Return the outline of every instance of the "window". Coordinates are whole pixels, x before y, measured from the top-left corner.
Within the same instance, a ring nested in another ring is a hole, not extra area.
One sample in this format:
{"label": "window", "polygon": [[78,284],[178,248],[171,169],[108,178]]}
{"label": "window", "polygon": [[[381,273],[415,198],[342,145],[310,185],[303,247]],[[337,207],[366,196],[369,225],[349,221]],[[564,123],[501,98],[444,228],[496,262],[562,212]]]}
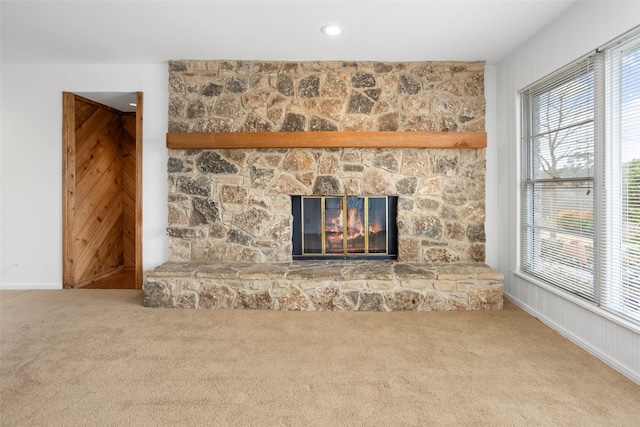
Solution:
{"label": "window", "polygon": [[521,209],[521,269],[528,274],[581,297],[640,324],[640,35],[636,34],[597,52],[534,84],[521,92],[522,166]]}

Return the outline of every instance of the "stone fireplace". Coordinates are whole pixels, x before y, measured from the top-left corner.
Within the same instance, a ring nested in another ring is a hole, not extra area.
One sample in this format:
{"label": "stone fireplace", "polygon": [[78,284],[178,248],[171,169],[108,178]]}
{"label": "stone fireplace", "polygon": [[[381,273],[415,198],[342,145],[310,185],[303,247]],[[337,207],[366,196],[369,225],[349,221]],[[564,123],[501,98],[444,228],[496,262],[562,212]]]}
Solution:
{"label": "stone fireplace", "polygon": [[[322,309],[374,307],[385,310],[393,309],[392,298],[410,298],[413,309],[434,309],[423,301],[432,300],[439,309],[502,307],[501,275],[484,265],[484,206],[485,148],[399,148],[381,145],[375,147],[306,147],[169,148],[168,175],[168,203],[169,263],[146,273],[145,304],[150,306],[295,308]],[[416,63],[211,61],[172,61],[169,65],[169,133],[290,132],[484,132],[483,63],[426,62]],[[392,227],[397,230],[397,261],[390,264],[373,264],[368,260],[331,266],[311,261],[303,268],[293,258],[293,197],[327,198],[345,202],[391,195],[396,203]],[[331,308],[318,302],[327,292],[340,300]],[[478,291],[492,297],[479,297],[474,306],[469,294]],[[441,271],[446,271],[442,283],[436,284]],[[334,270],[334,277],[325,276],[328,270]]]}

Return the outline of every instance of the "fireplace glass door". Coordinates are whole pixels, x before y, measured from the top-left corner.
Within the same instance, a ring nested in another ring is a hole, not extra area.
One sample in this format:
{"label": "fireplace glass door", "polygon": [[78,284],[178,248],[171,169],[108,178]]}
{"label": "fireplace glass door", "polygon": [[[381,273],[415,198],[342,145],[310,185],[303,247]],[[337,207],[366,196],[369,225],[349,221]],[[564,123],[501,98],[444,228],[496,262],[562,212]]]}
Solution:
{"label": "fireplace glass door", "polygon": [[294,243],[294,254],[303,257],[360,257],[391,258],[395,255],[395,197],[333,197],[323,196],[309,197],[303,196],[294,201],[294,240],[300,240]]}

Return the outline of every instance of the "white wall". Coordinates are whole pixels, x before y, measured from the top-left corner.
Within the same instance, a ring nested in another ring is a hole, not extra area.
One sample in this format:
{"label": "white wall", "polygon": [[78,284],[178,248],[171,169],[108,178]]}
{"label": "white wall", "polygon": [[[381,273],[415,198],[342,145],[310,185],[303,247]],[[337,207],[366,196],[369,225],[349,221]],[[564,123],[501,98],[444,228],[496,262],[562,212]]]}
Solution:
{"label": "white wall", "polygon": [[[152,268],[166,261],[168,256],[168,241],[165,230],[167,217],[166,146],[168,79],[167,64],[137,65],[29,64],[2,64],[0,76],[1,81],[0,184],[0,288],[11,289],[62,288],[62,92],[129,92],[142,91],[144,96],[143,148],[143,269]],[[496,268],[498,261],[497,234],[496,152],[495,130],[495,67],[487,65],[485,79],[488,141],[487,158],[487,263]]]}
{"label": "white wall", "polygon": [[496,69],[495,65],[489,64],[485,64],[485,97],[486,101],[485,128],[487,135],[486,162],[486,170],[485,185],[486,189],[485,204],[485,232],[486,236],[485,251],[485,263],[493,268],[498,269],[499,263],[499,237],[501,230],[500,225],[498,185],[498,171],[500,167],[498,160],[498,152],[497,129]]}
{"label": "white wall", "polygon": [[583,1],[578,3],[521,47],[497,64],[497,161],[499,165],[497,181],[498,206],[500,230],[498,230],[498,269],[505,274],[505,291],[517,304],[635,381],[640,383],[640,327],[621,321],[603,311],[583,303],[578,299],[536,283],[522,275],[516,275],[518,264],[518,221],[519,165],[518,100],[517,91],[575,60],[640,24],[640,2],[622,1]]}
{"label": "white wall", "polygon": [[2,64],[1,74],[0,189],[1,202],[0,231],[0,288],[9,289],[62,288],[62,92],[131,92],[142,91],[144,95],[143,124],[143,268],[148,269],[166,261],[168,254],[168,241],[165,230],[167,217],[166,146],[168,77],[167,64],[127,65],[35,64]]}

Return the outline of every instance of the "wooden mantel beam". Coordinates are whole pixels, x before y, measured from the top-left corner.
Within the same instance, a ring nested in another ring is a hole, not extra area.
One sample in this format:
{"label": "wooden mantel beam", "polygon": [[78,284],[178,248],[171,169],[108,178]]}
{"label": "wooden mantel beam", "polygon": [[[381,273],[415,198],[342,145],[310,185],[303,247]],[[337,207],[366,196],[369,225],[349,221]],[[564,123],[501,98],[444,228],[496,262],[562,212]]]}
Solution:
{"label": "wooden mantel beam", "polygon": [[487,148],[487,137],[485,132],[222,132],[220,133],[167,133],[166,139],[167,147],[171,149],[245,149],[268,148]]}

